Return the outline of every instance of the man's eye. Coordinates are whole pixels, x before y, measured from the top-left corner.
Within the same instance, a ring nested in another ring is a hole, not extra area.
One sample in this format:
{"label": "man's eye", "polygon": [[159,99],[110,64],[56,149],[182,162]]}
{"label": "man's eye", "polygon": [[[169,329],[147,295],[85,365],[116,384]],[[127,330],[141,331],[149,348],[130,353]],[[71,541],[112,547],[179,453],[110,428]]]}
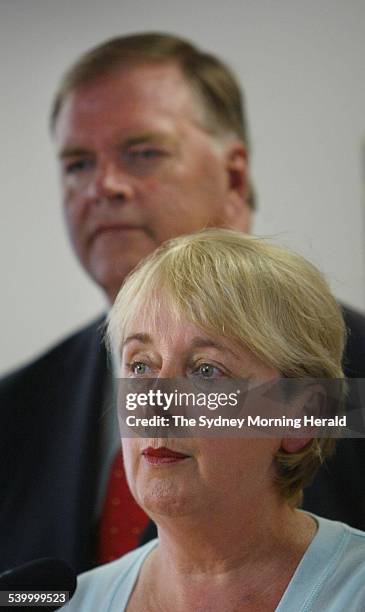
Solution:
{"label": "man's eye", "polygon": [[66,175],[67,174],[71,174],[81,172],[87,170],[91,167],[91,160],[85,159],[81,159],[77,160],[66,163],[65,168]]}
{"label": "man's eye", "polygon": [[161,149],[155,148],[143,148],[139,149],[132,149],[128,151],[125,155],[126,159],[130,161],[152,161],[160,158],[166,156],[166,152]]}
{"label": "man's eye", "polygon": [[195,376],[199,376],[203,378],[209,379],[214,378],[219,378],[225,375],[221,369],[214,365],[209,363],[202,363],[194,369],[193,374]]}

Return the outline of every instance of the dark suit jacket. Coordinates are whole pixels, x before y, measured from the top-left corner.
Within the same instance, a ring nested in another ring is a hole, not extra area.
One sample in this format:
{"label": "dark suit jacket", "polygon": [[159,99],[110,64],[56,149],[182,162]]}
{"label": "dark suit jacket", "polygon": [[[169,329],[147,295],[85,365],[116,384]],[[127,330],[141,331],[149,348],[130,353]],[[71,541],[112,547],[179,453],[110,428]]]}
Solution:
{"label": "dark suit jacket", "polygon": [[101,341],[101,319],[67,339],[34,362],[5,378],[0,385],[1,428],[0,433],[0,492],[0,571],[38,557],[54,556],[68,560],[78,573],[90,566],[94,542],[92,520],[96,490],[96,469],[98,421],[103,409],[103,392],[107,374],[105,349]]}
{"label": "dark suit jacket", "polygon": [[[324,517],[345,522],[359,529],[365,530],[365,439],[350,438],[338,440],[335,453],[319,470],[311,486],[305,489],[304,494],[303,508]],[[365,318],[362,314],[343,306],[343,312],[348,332],[348,337],[343,364],[345,374],[350,379],[365,379]],[[362,399],[357,395],[358,391],[356,380],[349,380],[349,392],[348,403],[359,407]],[[365,416],[365,405],[361,405],[362,409],[362,420]],[[364,421],[361,430],[364,431]]]}
{"label": "dark suit jacket", "polygon": [[[103,390],[108,375],[105,350],[101,341],[101,319],[70,337],[31,364],[8,376],[0,384],[0,405],[1,417],[0,440],[0,571],[41,556],[54,556],[65,559],[79,572],[89,568],[93,564],[95,536],[92,521],[96,491],[96,464],[99,422],[103,409]],[[349,439],[340,442],[337,453],[320,472],[305,494],[304,508],[324,516],[342,520],[365,530],[365,441]],[[365,317],[345,308],[346,321],[350,331],[345,361],[346,372],[349,376],[365,378]],[[155,529],[151,528],[146,538],[153,537]]]}

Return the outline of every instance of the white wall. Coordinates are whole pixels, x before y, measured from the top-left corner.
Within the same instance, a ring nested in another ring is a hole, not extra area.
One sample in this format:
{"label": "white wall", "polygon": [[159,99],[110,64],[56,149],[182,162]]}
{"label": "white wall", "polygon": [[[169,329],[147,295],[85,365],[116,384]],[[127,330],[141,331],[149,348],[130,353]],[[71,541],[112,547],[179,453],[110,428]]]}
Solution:
{"label": "white wall", "polygon": [[325,272],[339,298],[360,308],[365,308],[363,186],[361,149],[365,141],[365,3],[361,0],[323,0],[221,1],[107,0],[2,0],[0,12],[0,39],[2,63],[1,137],[3,160],[0,166],[1,194],[1,268],[2,344],[0,370],[4,370],[28,358],[102,309],[105,302],[99,292],[86,278],[71,254],[62,223],[53,150],[47,129],[47,116],[52,95],[61,74],[80,52],[108,37],[123,33],[153,29],[171,31],[188,37],[222,56],[234,67],[246,90],[254,146],[253,169],[260,200],[255,229],[257,233],[279,234],[279,240],[295,247],[316,262]]}

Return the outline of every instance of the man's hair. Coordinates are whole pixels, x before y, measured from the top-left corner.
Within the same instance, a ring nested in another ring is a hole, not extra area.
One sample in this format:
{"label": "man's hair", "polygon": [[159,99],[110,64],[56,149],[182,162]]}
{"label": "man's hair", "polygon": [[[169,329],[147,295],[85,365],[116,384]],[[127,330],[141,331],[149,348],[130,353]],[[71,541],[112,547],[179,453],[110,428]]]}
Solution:
{"label": "man's hair", "polygon": [[[301,256],[268,241],[229,230],[212,229],[174,239],[166,243],[137,267],[127,278],[118,295],[109,317],[108,338],[111,346],[118,352],[125,338],[126,331],[134,317],[158,312],[161,300],[177,318],[182,315],[207,333],[222,337],[248,349],[263,363],[278,370],[285,378],[337,379],[339,405],[343,402],[346,387],[341,363],[346,337],[345,327],[341,311],[322,276],[315,267]],[[292,454],[280,449],[276,455],[276,484],[282,496],[293,506],[300,502],[303,487],[309,484],[322,461],[334,450],[334,438],[315,438],[301,450]]]}
{"label": "man's hair", "polygon": [[[234,135],[242,141],[250,152],[250,142],[242,92],[237,80],[230,69],[219,59],[213,55],[200,50],[189,41],[171,34],[149,32],[113,38],[89,50],[78,59],[64,75],[55,96],[51,112],[51,128],[53,129],[63,103],[67,95],[78,88],[105,75],[112,75],[124,65],[138,65],[144,63],[165,63],[172,62],[180,68],[192,90],[200,100],[206,116],[204,128],[214,136]],[[254,195],[252,187],[248,202],[251,208],[255,208]]]}

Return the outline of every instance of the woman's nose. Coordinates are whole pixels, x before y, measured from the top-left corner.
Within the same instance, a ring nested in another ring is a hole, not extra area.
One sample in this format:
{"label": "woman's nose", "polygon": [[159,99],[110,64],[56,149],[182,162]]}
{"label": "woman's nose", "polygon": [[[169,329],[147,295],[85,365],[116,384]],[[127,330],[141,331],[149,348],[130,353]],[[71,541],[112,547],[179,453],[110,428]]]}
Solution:
{"label": "woman's nose", "polygon": [[163,363],[159,372],[158,377],[159,378],[163,379],[180,378],[184,377],[184,371],[182,365],[176,362],[176,360],[170,360],[172,361],[167,361]]}

